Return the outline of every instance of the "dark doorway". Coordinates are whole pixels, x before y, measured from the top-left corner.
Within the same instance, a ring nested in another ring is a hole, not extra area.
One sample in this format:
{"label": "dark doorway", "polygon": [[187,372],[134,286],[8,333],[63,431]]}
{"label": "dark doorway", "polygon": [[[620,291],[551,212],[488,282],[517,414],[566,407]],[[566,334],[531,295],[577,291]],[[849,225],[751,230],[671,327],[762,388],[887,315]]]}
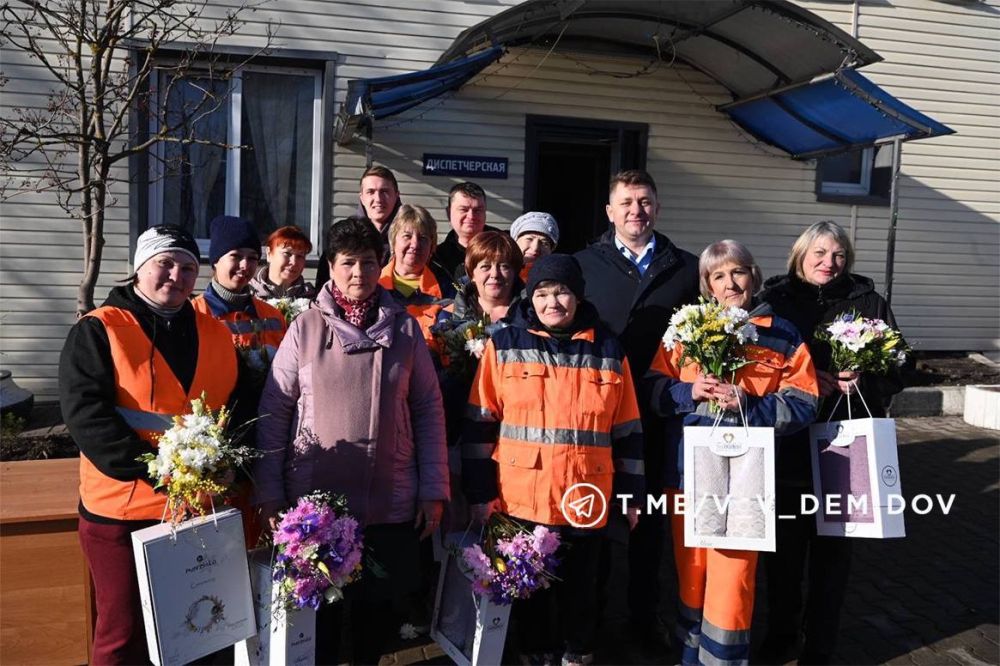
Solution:
{"label": "dark doorway", "polygon": [[612,174],[624,169],[645,168],[647,126],[642,124],[529,115],[526,120],[525,210],[538,210],[551,213],[559,223],[560,233],[559,252],[571,253],[581,249],[607,229],[608,222],[605,210],[608,182]]}

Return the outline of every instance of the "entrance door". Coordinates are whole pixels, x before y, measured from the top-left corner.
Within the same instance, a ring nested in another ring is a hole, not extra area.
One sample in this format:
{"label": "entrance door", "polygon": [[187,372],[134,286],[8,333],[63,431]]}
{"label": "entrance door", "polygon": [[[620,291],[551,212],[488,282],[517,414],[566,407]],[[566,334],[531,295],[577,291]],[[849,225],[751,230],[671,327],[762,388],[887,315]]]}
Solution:
{"label": "entrance door", "polygon": [[647,126],[641,124],[529,115],[526,119],[525,211],[534,210],[548,212],[556,218],[560,228],[559,252],[571,253],[583,248],[609,227],[605,210],[609,178],[620,170],[645,167]]}

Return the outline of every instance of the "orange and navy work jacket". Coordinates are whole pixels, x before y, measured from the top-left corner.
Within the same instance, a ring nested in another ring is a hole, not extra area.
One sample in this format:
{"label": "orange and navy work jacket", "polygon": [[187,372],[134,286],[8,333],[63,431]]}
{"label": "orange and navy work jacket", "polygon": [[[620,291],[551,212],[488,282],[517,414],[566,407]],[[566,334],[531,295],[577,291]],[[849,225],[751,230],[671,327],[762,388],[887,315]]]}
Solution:
{"label": "orange and navy work jacket", "polygon": [[254,296],[247,311],[230,311],[226,303],[217,297],[210,287],[204,293],[195,298],[192,303],[196,311],[212,316],[222,322],[230,331],[233,345],[239,347],[248,347],[252,348],[263,347],[269,348],[271,358],[284,336],[287,328],[284,317],[278,309]]}
{"label": "orange and navy work jacket", "polygon": [[[777,436],[788,435],[808,426],[816,418],[819,391],[815,369],[808,349],[793,324],[772,314],[769,306],[763,303],[751,312],[750,321],[757,327],[758,341],[745,346],[745,355],[751,362],[738,370],[734,378],[719,378],[743,388],[746,394],[744,412],[748,426],[773,427]],[[717,417],[711,410],[708,402],[695,402],[692,397],[692,386],[701,370],[700,366],[690,362],[681,367],[683,346],[679,344],[669,351],[661,345],[642,383],[642,392],[654,413],[664,417],[677,417],[668,426],[665,478],[666,487],[682,488],[683,468],[682,426],[713,425]],[[742,418],[738,412],[726,412],[721,420],[723,425],[742,425]]]}
{"label": "orange and navy work jacket", "polygon": [[[215,411],[226,404],[237,381],[236,355],[228,351],[232,344],[227,329],[212,317],[196,313],[195,318],[198,337],[198,355],[194,378],[186,394],[180,382],[132,313],[123,309],[105,306],[86,315],[100,320],[107,331],[116,384],[116,411],[126,424],[155,449],[158,436],[172,426],[172,416],[191,413],[190,402],[204,392],[207,405]],[[85,509],[95,515],[118,520],[152,520],[162,518],[166,502],[166,494],[154,492],[152,484],[144,480],[120,481],[103,474],[84,454],[80,456],[80,498]]]}
{"label": "orange and navy work jacket", "polygon": [[[601,327],[581,330],[568,339],[556,339],[543,332],[512,325],[496,332],[487,344],[470,395],[462,441],[463,479],[466,495],[472,504],[501,499],[501,510],[514,517],[543,524],[601,528],[607,523],[607,512],[620,509],[619,495],[631,495],[630,504],[638,503],[644,490],[644,475],[641,425],[630,369],[623,348],[613,336]],[[597,488],[601,496],[589,505],[579,503],[588,493],[586,488],[572,486],[585,483]]]}
{"label": "orange and navy work jacket", "polygon": [[407,311],[418,323],[429,348],[433,351],[438,351],[436,343],[430,329],[437,321],[442,311],[451,311],[456,293],[456,286],[440,272],[434,270],[434,265],[429,263],[421,273],[418,288],[409,296],[405,296],[395,288],[395,257],[392,257],[380,274],[379,285],[391,294],[396,301],[405,307]]}

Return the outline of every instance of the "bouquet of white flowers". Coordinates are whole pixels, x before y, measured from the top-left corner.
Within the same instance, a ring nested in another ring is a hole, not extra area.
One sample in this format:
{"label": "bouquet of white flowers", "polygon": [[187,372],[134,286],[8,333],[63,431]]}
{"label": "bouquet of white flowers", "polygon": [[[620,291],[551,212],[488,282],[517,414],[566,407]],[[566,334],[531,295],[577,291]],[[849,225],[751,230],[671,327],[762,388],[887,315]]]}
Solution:
{"label": "bouquet of white flowers", "polygon": [[829,343],[832,351],[832,365],[836,370],[885,374],[893,367],[901,366],[905,363],[908,350],[899,332],[882,320],[865,318],[854,311],[842,315],[826,326],[821,326],[816,334],[816,338]]}
{"label": "bouquet of white flowers", "polygon": [[731,374],[748,363],[743,353],[743,346],[748,342],[755,342],[758,338],[756,326],[751,323],[748,312],[738,307],[727,307],[714,302],[707,302],[702,299],[699,303],[681,307],[672,316],[662,342],[666,349],[671,350],[678,344],[682,344],[681,364],[696,363],[707,373],[720,378]]}
{"label": "bouquet of white flowers", "polygon": [[158,438],[157,452],[145,454],[138,459],[147,464],[149,477],[154,480],[156,488],[166,487],[167,493],[167,508],[174,522],[179,522],[189,515],[204,515],[203,498],[225,493],[232,479],[234,468],[241,467],[258,455],[255,449],[245,446],[236,446],[226,431],[229,413],[225,406],[214,412],[205,405],[205,394],[191,402],[192,413],[173,417],[174,425]]}
{"label": "bouquet of white flowers", "polygon": [[286,323],[290,325],[293,320],[299,315],[309,309],[311,301],[306,298],[293,298],[285,297],[281,298],[268,299],[266,302],[279,310],[285,319]]}

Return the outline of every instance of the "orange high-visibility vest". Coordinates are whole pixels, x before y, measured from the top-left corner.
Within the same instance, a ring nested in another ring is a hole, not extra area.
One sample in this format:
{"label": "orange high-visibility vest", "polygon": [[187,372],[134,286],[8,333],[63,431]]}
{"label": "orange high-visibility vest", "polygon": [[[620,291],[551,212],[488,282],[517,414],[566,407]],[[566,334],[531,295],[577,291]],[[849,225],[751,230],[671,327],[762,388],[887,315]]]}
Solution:
{"label": "orange high-visibility vest", "polygon": [[[269,346],[276,350],[284,336],[287,327],[283,316],[280,311],[257,297],[253,297],[252,302],[256,318],[242,311],[230,312],[218,318],[230,331],[232,344],[236,346],[255,347]],[[193,299],[192,304],[196,311],[216,318],[203,294]]]}
{"label": "orange high-visibility vest", "polygon": [[[172,416],[190,413],[190,401],[205,393],[207,406],[214,410],[226,405],[237,379],[237,364],[228,330],[212,317],[196,313],[195,318],[198,336],[198,358],[193,381],[186,394],[170,367],[144,331],[133,313],[120,308],[102,307],[86,315],[99,319],[107,331],[116,379],[116,409],[128,425],[156,449],[158,436],[172,425]],[[161,519],[167,495],[154,492],[152,484],[140,480],[120,481],[105,475],[82,454],[80,460],[80,498],[86,510],[95,515],[120,520],[138,520]]]}
{"label": "orange high-visibility vest", "polygon": [[[439,352],[437,344],[430,329],[437,321],[439,314],[445,310],[452,311],[454,306],[451,302],[441,303],[444,299],[442,290],[435,275],[429,266],[424,267],[417,289],[420,295],[415,298],[405,299],[405,307],[407,311],[418,323],[428,346],[432,351]],[[378,284],[388,291],[395,291],[394,270],[396,257],[392,257],[389,262],[382,270]]]}

